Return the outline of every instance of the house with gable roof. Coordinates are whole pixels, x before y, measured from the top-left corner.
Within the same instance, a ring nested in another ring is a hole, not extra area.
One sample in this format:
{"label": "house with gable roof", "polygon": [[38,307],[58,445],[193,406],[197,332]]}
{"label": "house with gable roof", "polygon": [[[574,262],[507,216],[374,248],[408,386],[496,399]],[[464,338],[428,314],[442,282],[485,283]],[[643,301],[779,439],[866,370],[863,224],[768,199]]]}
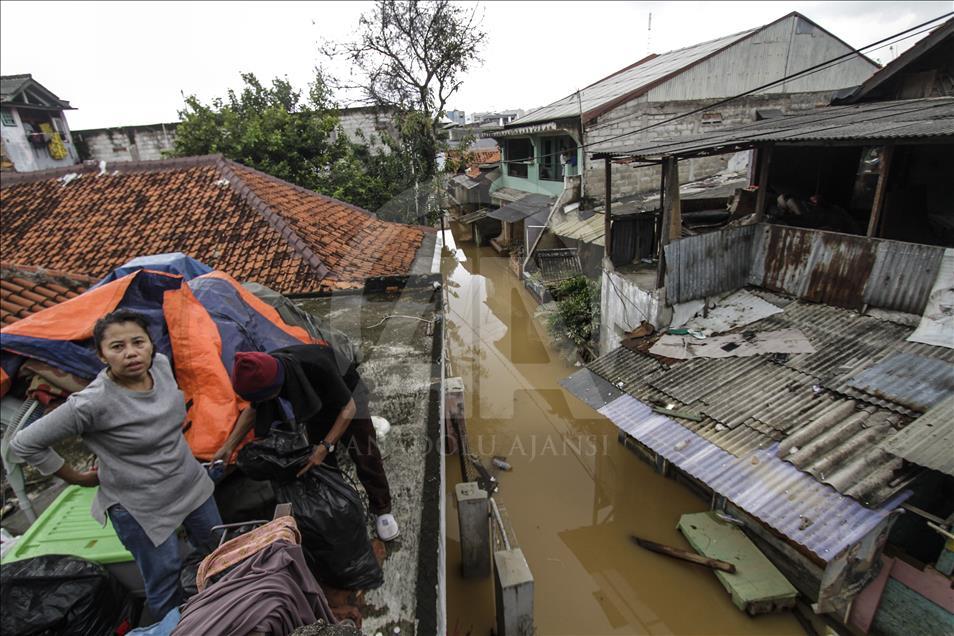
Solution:
{"label": "house with gable roof", "polygon": [[[586,209],[595,207],[587,201],[603,199],[606,162],[589,156],[594,150],[608,151],[620,144],[631,145],[643,139],[696,133],[756,120],[779,111],[799,111],[828,105],[836,92],[863,84],[880,66],[816,23],[795,11],[765,25],[662,54],[652,54],[548,105],[531,112],[486,135],[496,138],[502,149],[502,174],[493,187],[556,197],[550,216],[560,215],[581,196]],[[612,165],[614,196],[626,199],[642,192],[659,189],[659,169],[637,170],[627,165]],[[682,182],[698,180],[727,168],[728,160],[723,157],[707,157],[688,162],[680,177]],[[743,93],[839,57],[838,63],[709,109],[705,105]],[[574,247],[582,241],[580,236],[561,237],[562,245],[547,231],[542,247]],[[557,218],[571,228],[592,217],[568,210],[573,219]],[[698,109],[695,114],[668,121]]]}
{"label": "house with gable roof", "polygon": [[72,165],[79,161],[79,156],[71,141],[71,135],[66,120],[65,111],[74,109],[68,101],[61,99],[34,79],[30,74],[0,76],[0,111],[4,170],[11,167],[20,173]]}

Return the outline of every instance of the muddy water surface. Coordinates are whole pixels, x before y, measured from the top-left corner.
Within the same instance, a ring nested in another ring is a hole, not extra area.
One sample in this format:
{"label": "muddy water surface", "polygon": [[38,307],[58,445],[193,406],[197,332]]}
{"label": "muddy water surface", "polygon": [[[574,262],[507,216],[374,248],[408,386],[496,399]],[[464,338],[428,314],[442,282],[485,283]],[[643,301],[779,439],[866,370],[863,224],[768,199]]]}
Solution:
{"label": "muddy water surface", "polygon": [[[662,477],[617,442],[617,428],[559,386],[559,382],[574,371],[550,345],[545,329],[533,316],[537,304],[508,269],[509,260],[498,257],[491,249],[468,246],[443,260],[448,302],[447,322],[450,374],[464,378],[466,394],[466,422],[472,450],[489,466],[492,455],[506,456],[513,471],[496,473],[500,488],[495,500],[505,509],[535,579],[536,634],[594,635],[603,634],[804,634],[791,614],[750,618],[737,610],[714,575],[706,569],[644,551],[629,542],[631,533],[681,548],[689,547],[675,527],[681,514],[707,510],[707,504],[677,482]],[[459,576],[460,556],[454,484],[461,480],[458,460],[447,458],[447,535],[448,625],[450,633],[486,636],[494,625],[493,591],[491,580],[465,581]]]}

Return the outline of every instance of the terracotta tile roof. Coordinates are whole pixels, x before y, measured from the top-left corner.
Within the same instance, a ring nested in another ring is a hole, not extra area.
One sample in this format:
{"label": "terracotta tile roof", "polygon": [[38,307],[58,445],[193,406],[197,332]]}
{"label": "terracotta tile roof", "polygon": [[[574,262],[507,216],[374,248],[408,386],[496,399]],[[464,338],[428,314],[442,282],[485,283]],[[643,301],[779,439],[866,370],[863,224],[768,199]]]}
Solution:
{"label": "terracotta tile roof", "polygon": [[83,293],[96,279],[86,276],[3,262],[0,262],[0,323],[5,326],[52,306]]}
{"label": "terracotta tile roof", "polygon": [[38,263],[99,278],[130,259],[142,255],[181,251],[240,280],[260,282],[284,293],[306,293],[361,287],[367,277],[407,274],[429,228],[382,222],[361,208],[306,190],[215,155],[171,160],[109,164],[105,172],[90,164],[29,174],[3,175],[0,196],[3,257],[13,261]]}

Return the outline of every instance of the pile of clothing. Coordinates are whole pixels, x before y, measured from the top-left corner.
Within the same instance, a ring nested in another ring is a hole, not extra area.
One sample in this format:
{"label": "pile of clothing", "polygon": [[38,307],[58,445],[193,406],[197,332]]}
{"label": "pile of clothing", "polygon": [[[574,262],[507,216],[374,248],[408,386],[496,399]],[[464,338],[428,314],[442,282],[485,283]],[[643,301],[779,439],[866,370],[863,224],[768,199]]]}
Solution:
{"label": "pile of clothing", "polygon": [[144,633],[178,636],[201,634],[205,636],[260,634],[287,636],[300,627],[321,622],[332,626],[338,623],[324,594],[308,567],[301,546],[301,535],[293,516],[283,516],[224,543],[201,562],[196,575],[197,593],[181,609],[177,624],[171,626],[167,616],[165,630]]}

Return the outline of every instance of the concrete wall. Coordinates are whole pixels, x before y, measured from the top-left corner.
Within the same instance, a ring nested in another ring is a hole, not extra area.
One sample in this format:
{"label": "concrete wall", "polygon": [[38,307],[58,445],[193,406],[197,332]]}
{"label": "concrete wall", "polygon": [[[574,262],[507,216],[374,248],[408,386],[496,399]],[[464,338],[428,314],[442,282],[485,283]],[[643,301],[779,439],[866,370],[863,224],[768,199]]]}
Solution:
{"label": "concrete wall", "polygon": [[176,123],[160,124],[74,131],[73,137],[82,159],[108,162],[123,161],[156,160],[165,158],[164,154],[174,149]]}
{"label": "concrete wall", "polygon": [[18,108],[4,108],[5,111],[9,111],[13,117],[15,125],[11,126],[4,125],[0,126],[0,135],[6,155],[14,165],[17,172],[30,172],[55,168],[76,164],[79,160],[78,153],[71,140],[71,136],[67,120],[63,111],[48,113],[52,117],[58,117],[61,123],[61,138],[67,150],[68,154],[66,158],[59,160],[53,159],[46,148],[33,146],[27,139]]}
{"label": "concrete wall", "polygon": [[[756,121],[756,110],[779,109],[789,114],[828,105],[831,95],[829,91],[808,93],[757,95],[741,98],[730,103],[620,138],[594,148],[587,148],[588,152],[635,146],[650,140],[702,134],[734,125]],[[649,101],[644,95],[600,117],[588,126],[585,132],[586,145],[592,145],[670,119],[680,114],[704,107],[713,100],[681,101],[662,103]],[[613,164],[613,198],[659,189],[660,181],[659,167],[635,167]],[[732,155],[728,154],[680,161],[680,182],[684,183],[711,175],[726,168]],[[583,170],[586,194],[602,202],[605,188],[605,161],[587,159]]]}
{"label": "concrete wall", "polygon": [[382,136],[397,139],[399,135],[398,129],[393,115],[386,111],[381,111],[373,107],[360,107],[343,109],[339,111],[339,125],[348,139],[355,143],[369,145],[375,151],[389,153],[389,148],[379,140]]}
{"label": "concrete wall", "polygon": [[600,350],[600,355],[604,355],[619,347],[623,334],[638,327],[643,320],[647,320],[658,328],[665,322],[668,323],[668,316],[663,316],[660,312],[665,312],[664,289],[649,291],[640,288],[634,280],[620,275],[616,272],[603,270],[601,278]]}

